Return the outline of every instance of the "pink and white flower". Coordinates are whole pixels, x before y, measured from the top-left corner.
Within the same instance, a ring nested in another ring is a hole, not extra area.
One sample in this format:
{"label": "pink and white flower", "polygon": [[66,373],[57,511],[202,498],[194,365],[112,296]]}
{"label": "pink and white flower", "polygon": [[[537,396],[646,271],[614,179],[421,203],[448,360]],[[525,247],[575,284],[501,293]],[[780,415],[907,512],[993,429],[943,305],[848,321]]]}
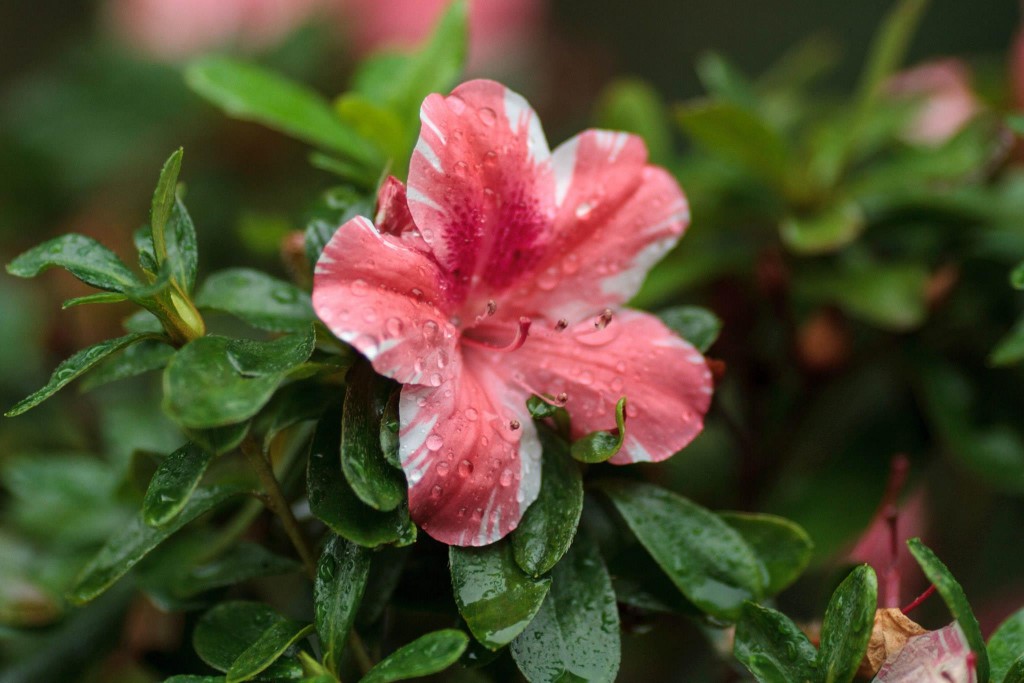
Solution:
{"label": "pink and white flower", "polygon": [[639,137],[589,129],[551,152],[536,115],[522,97],[493,81],[477,80],[460,85],[450,96],[430,95],[421,106],[421,135],[412,157],[407,188],[392,177],[381,189],[376,224],[361,216],[342,225],[324,250],[315,271],[313,303],[318,315],[337,336],[366,355],[378,372],[403,383],[400,405],[400,458],[408,481],[411,516],[430,535],[447,544],[480,546],[494,542],[513,530],[539,491],[541,447],[525,404],[530,394],[547,395],[564,404],[571,417],[574,437],[615,427],[615,404],[621,396],[629,397],[624,447],[611,461],[616,464],[664,460],[686,445],[700,432],[713,388],[704,357],[652,315],[621,308],[637,291],[647,271],[678,241],[689,221],[688,203],[675,180],[664,170],[647,164],[647,149]]}
{"label": "pink and white flower", "polygon": [[955,135],[980,112],[981,106],[971,87],[969,71],[964,63],[955,59],[945,59],[926,63],[904,71],[894,76],[888,83],[889,91],[897,97],[914,97],[921,98],[920,108],[905,132],[906,139],[914,144],[931,145],[941,145]]}

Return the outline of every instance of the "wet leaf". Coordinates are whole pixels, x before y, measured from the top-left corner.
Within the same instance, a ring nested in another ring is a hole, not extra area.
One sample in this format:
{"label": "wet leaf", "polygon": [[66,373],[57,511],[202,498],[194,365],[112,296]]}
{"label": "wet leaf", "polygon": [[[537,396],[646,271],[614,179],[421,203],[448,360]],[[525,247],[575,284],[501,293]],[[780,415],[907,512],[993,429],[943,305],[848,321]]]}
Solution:
{"label": "wet leaf", "polygon": [[430,675],[444,670],[456,662],[465,650],[470,640],[462,631],[454,629],[445,629],[427,634],[400,648],[377,664],[362,678],[360,683],[388,683]]}
{"label": "wet leaf", "polygon": [[188,294],[194,288],[198,263],[197,239],[193,222],[187,210],[176,194],[178,177],[184,150],[180,148],[165,162],[151,203],[149,241],[144,239],[140,245],[140,262],[150,272],[155,273],[166,268],[171,278],[179,287],[182,293]]}
{"label": "wet leaf", "polygon": [[354,217],[375,215],[374,200],[359,194],[346,187],[331,189],[324,193],[314,206],[307,217],[305,233],[305,251],[311,267],[315,265],[324,248],[339,227]]}
{"label": "wet leaf", "polygon": [[802,683],[816,681],[816,660],[818,652],[805,635],[786,615],[772,609],[749,602],[744,604],[736,628],[733,654],[754,676],[761,683]]}
{"label": "wet leaf", "polygon": [[580,535],[567,555],[554,567],[550,592],[537,614],[524,631],[511,643],[510,650],[520,670],[530,683],[576,680],[610,683],[616,679],[620,661],[619,613],[610,578],[595,543],[584,535]]}
{"label": "wet leaf", "polygon": [[115,292],[122,292],[141,285],[136,277],[114,253],[92,238],[77,234],[67,234],[50,240],[23,253],[7,265],[7,271],[12,275],[25,278],[34,277],[52,267],[62,267],[83,282],[97,288]]}
{"label": "wet leaf", "polygon": [[852,681],[865,655],[872,630],[877,603],[877,580],[874,572],[869,565],[861,565],[852,571],[834,592],[826,609],[821,630],[821,643],[818,655],[818,667],[825,683],[848,683]]}
{"label": "wet leaf", "polygon": [[283,619],[272,624],[262,633],[258,639],[237,657],[226,673],[226,683],[237,683],[249,680],[264,671],[282,656],[291,646],[305,638],[314,631],[313,625]]}
{"label": "wet leaf", "polygon": [[547,577],[538,579],[531,578],[521,570],[514,560],[510,544],[504,540],[488,546],[480,548],[451,546],[449,550],[452,584],[458,608],[476,640],[489,649],[496,650],[508,644],[525,629],[539,610],[550,587],[551,579]]}
{"label": "wet leaf", "polygon": [[198,307],[230,313],[257,328],[273,332],[303,332],[316,320],[309,294],[293,284],[277,279],[258,271],[244,268],[237,268],[217,272],[206,279],[196,295],[195,302]]}
{"label": "wet leaf", "polygon": [[239,446],[248,433],[251,425],[249,421],[221,427],[206,429],[184,429],[185,433],[188,438],[205,450],[215,455],[219,455],[233,450]]}
{"label": "wet leaf", "polygon": [[884,265],[858,264],[826,271],[809,271],[798,281],[796,289],[801,297],[812,302],[833,303],[844,309],[849,315],[881,328],[896,331],[909,330],[924,322],[927,312],[926,291],[930,275],[927,269],[917,264],[888,264]]}
{"label": "wet leaf", "polygon": [[401,464],[399,454],[400,445],[398,436],[400,427],[399,408],[400,390],[392,392],[385,406],[380,425],[379,438],[381,450],[385,459],[392,467],[401,470]]}
{"label": "wet leaf", "polygon": [[82,391],[87,391],[112,382],[137,376],[164,367],[175,352],[174,348],[162,340],[152,339],[138,342],[105,360],[86,375],[81,384]]}
{"label": "wet leaf", "polygon": [[[287,624],[288,620],[274,612],[268,605],[252,602],[233,601],[219,604],[208,611],[198,620],[193,635],[193,647],[201,659],[216,670],[227,672],[239,657],[259,640],[264,633],[277,624]],[[285,680],[299,680],[302,676],[302,670],[297,660],[289,656],[275,662],[264,670],[266,677]]]}
{"label": "wet leaf", "polygon": [[[1024,683],[1024,656],[1021,656],[1013,662],[1002,680],[1002,683]],[[992,678],[990,680],[994,681],[999,679]]]}
{"label": "wet leaf", "polygon": [[217,588],[235,585],[249,579],[286,574],[301,570],[301,565],[295,560],[271,552],[261,545],[242,541],[216,558],[190,569],[176,580],[174,589],[177,596],[185,598]]}
{"label": "wet leaf", "polygon": [[527,509],[517,529],[511,534],[510,539],[516,561],[527,574],[536,577],[548,572],[557,564],[572,544],[576,533],[583,507],[583,490],[581,474],[579,468],[568,455],[566,444],[548,430],[539,427],[538,432],[543,449],[541,487],[537,498]]}
{"label": "wet leaf", "polygon": [[679,306],[659,311],[657,315],[671,330],[690,343],[702,353],[706,352],[719,336],[723,322],[707,309],[695,306]]}
{"label": "wet leaf", "polygon": [[798,578],[810,562],[813,552],[813,543],[803,528],[791,521],[775,515],[729,512],[718,515],[739,533],[750,546],[764,567],[766,574],[764,596],[771,596],[780,592]]}
{"label": "wet leaf", "polygon": [[992,634],[987,644],[987,651],[989,656],[991,668],[990,680],[996,682],[1003,681],[1006,677],[1016,661],[1024,654],[1024,608],[1009,616]]}
{"label": "wet leaf", "polygon": [[362,502],[378,510],[392,511],[408,498],[404,474],[386,461],[381,446],[381,424],[394,384],[376,374],[368,363],[362,362],[353,367],[347,374],[344,406],[342,417],[342,432],[340,450],[341,465],[347,481]]}
{"label": "wet leaf", "polygon": [[676,494],[649,484],[615,480],[599,482],[599,487],[611,500],[637,538],[676,586],[690,601],[709,614],[727,620],[736,620],[744,601],[760,599],[764,590],[763,569],[754,551],[738,532],[713,513]]}
{"label": "wet leaf", "polygon": [[316,629],[322,645],[324,666],[337,675],[343,652],[366,586],[370,567],[371,553],[364,548],[338,536],[332,536],[328,541],[319,559],[314,584],[314,609]]}
{"label": "wet leaf", "polygon": [[83,305],[109,303],[120,303],[128,300],[127,296],[123,294],[112,292],[103,292],[95,294],[72,298],[67,300],[62,303],[62,310]]}
{"label": "wet leaf", "polygon": [[183,155],[183,149],[179,148],[166,161],[161,171],[151,203],[149,236],[151,240],[153,257],[157,266],[166,259],[167,253],[165,234],[165,229],[177,199],[177,186]]}
{"label": "wet leaf", "polygon": [[134,333],[121,337],[101,342],[80,351],[64,361],[56,368],[45,386],[16,404],[4,414],[8,417],[17,416],[29,410],[50,397],[69,383],[94,367],[109,356],[138,342],[153,337],[148,333]]}
{"label": "wet leaf", "polygon": [[783,243],[795,253],[804,255],[826,253],[838,250],[854,241],[863,232],[867,224],[863,210],[856,202],[848,201],[834,204],[815,214],[806,216],[789,215],[780,223],[780,235]]}
{"label": "wet leaf", "polygon": [[908,548],[929,580],[933,583],[949,609],[951,614],[961,627],[968,643],[975,654],[978,679],[983,682],[989,679],[989,659],[979,624],[960,585],[933,551],[923,544],[918,537],[907,541]]}
{"label": "wet leaf", "polygon": [[142,513],[144,521],[151,526],[161,526],[172,520],[183,509],[206,470],[212,458],[212,454],[189,442],[163,459],[150,482],[143,503]]}
{"label": "wet leaf", "polygon": [[621,397],[616,404],[616,422],[617,428],[613,432],[597,431],[588,434],[572,443],[570,450],[571,457],[582,462],[591,464],[604,462],[615,456],[622,446],[625,436],[625,429],[626,397]]}

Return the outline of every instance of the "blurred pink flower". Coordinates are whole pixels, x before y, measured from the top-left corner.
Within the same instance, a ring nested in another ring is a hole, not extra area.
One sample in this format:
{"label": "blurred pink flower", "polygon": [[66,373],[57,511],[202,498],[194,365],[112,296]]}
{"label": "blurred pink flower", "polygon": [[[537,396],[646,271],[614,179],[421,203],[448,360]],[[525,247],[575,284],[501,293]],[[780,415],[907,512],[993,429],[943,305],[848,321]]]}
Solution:
{"label": "blurred pink flower", "polygon": [[[363,53],[381,48],[406,48],[414,46],[427,36],[451,0],[342,0],[342,10],[357,51]],[[470,0],[470,23],[471,27],[470,62],[475,64],[492,61],[507,50],[525,42],[542,22],[544,0]]]}
{"label": "blurred pink flower", "polygon": [[265,48],[279,42],[324,6],[330,0],[109,0],[106,9],[109,22],[116,33],[132,47],[152,57],[167,61],[178,61],[210,50],[227,46],[237,46],[248,49]]}
{"label": "blurred pink flower", "polygon": [[940,145],[958,133],[980,110],[979,102],[971,88],[969,70],[960,60],[946,59],[926,63],[895,75],[888,83],[888,92],[897,97],[922,98],[921,106],[905,133],[906,140],[916,144]]}

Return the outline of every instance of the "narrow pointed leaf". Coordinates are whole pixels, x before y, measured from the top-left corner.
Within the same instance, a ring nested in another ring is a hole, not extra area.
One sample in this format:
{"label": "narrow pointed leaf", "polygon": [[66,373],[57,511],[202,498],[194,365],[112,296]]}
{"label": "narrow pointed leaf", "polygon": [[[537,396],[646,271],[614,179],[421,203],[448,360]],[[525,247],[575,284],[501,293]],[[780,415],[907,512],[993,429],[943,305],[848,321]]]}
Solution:
{"label": "narrow pointed leaf", "polygon": [[[268,605],[252,602],[234,601],[221,603],[208,611],[199,619],[193,632],[193,647],[201,659],[216,670],[227,672],[240,656],[256,643],[266,631],[277,624],[288,623],[286,619],[275,612]],[[296,658],[286,657],[278,660],[263,671],[265,677],[275,680],[298,680],[302,678],[302,669]]]}
{"label": "narrow pointed leaf", "polygon": [[320,638],[324,665],[333,673],[338,673],[342,655],[367,583],[371,557],[370,551],[339,536],[333,536],[327,543],[319,559],[314,584],[314,610],[316,630]]}
{"label": "narrow pointed leaf", "polygon": [[616,678],[620,662],[620,630],[618,609],[610,578],[595,543],[584,535],[580,535],[565,558],[554,568],[551,589],[539,612],[523,633],[513,641],[510,648],[520,670],[530,683],[552,683],[569,680],[583,680],[598,683],[612,683]]}
{"label": "narrow pointed leaf", "polygon": [[468,636],[461,631],[454,629],[446,629],[427,634],[400,648],[373,667],[362,679],[360,683],[390,683],[430,675],[444,670],[456,662],[465,650],[469,642]]}
{"label": "narrow pointed leaf", "polygon": [[657,312],[659,319],[682,338],[689,342],[702,353],[706,352],[718,337],[722,327],[722,321],[706,309],[695,306],[679,306]]}
{"label": "narrow pointed leaf", "polygon": [[[1013,662],[1002,679],[1002,683],[1024,683],[1024,654]],[[1000,680],[993,677],[989,680],[993,681]]]}
{"label": "narrow pointed leaf", "polygon": [[77,604],[83,604],[97,597],[125,574],[149,552],[188,523],[242,492],[241,488],[225,486],[197,490],[179,515],[168,524],[158,528],[147,526],[140,516],[132,518],[119,533],[115,534],[79,573],[68,593],[68,599]]}
{"label": "narrow pointed leaf", "polygon": [[883,95],[885,83],[900,66],[925,8],[929,0],[901,0],[892,10],[876,35],[867,60],[860,87],[861,106],[866,106]]}
{"label": "narrow pointed leaf", "polygon": [[134,333],[121,337],[101,342],[78,352],[61,363],[54,371],[48,383],[42,388],[24,399],[8,410],[4,415],[11,417],[19,415],[29,410],[50,397],[69,383],[94,367],[109,356],[138,342],[153,337],[148,333]]}
{"label": "narrow pointed leaf", "polygon": [[153,254],[157,266],[167,259],[167,249],[165,235],[165,229],[176,201],[176,192],[183,154],[183,149],[179,147],[167,160],[162,168],[152,200],[150,214],[150,235],[152,240]]}
{"label": "narrow pointed leaf", "polygon": [[583,506],[583,491],[582,478],[579,468],[568,455],[565,442],[546,429],[538,428],[544,455],[542,462],[541,488],[537,498],[526,511],[517,529],[510,537],[515,558],[520,567],[529,575],[536,577],[546,573],[554,567],[568,550],[576,534]]}
{"label": "narrow pointed leaf", "polygon": [[611,500],[637,538],[680,591],[703,611],[721,619],[736,620],[744,601],[758,599],[763,595],[764,583],[763,570],[753,550],[738,532],[713,513],[676,494],[652,485],[625,481],[602,481],[599,487]]}
{"label": "narrow pointed leaf", "polygon": [[525,574],[514,561],[510,545],[503,540],[489,546],[477,548],[450,546],[449,551],[452,583],[456,602],[461,613],[476,640],[489,649],[496,650],[508,644],[525,629],[539,610],[550,587],[551,578],[534,579]]}
{"label": "narrow pointed leaf", "polygon": [[83,305],[109,303],[120,303],[128,300],[128,297],[123,294],[114,292],[103,292],[95,294],[77,297],[64,301],[61,306],[62,310]]}
{"label": "narrow pointed leaf", "polygon": [[194,289],[198,267],[198,250],[195,226],[183,202],[179,198],[172,206],[165,235],[167,252],[166,259],[172,279],[177,283],[184,294],[189,294]]}
{"label": "narrow pointed leaf", "polygon": [[785,615],[772,609],[748,602],[744,604],[736,629],[733,651],[734,655],[754,676],[761,683],[807,683],[816,680],[815,667],[817,651],[802,631]]}
{"label": "narrow pointed leaf", "polygon": [[598,431],[592,432],[574,442],[570,448],[571,457],[582,462],[591,464],[604,462],[616,455],[622,446],[625,436],[626,397],[621,397],[617,403],[616,408],[616,423],[617,427],[614,432]]}
{"label": "narrow pointed leaf", "polygon": [[852,681],[865,654],[872,630],[877,603],[877,577],[869,565],[861,565],[852,571],[835,591],[826,609],[821,630],[821,643],[818,656],[818,668],[824,683],[848,683]]}
{"label": "narrow pointed leaf", "polygon": [[359,363],[347,373],[340,451],[342,469],[349,484],[362,502],[378,510],[391,511],[398,507],[407,497],[406,482],[403,474],[388,463],[381,448],[381,422],[394,385],[389,381],[377,375],[368,363]]}
{"label": "narrow pointed leaf", "polygon": [[206,279],[195,297],[195,303],[200,308],[217,310],[231,314],[257,328],[274,332],[298,332],[306,330],[315,320],[309,294],[296,286],[252,269],[237,268],[218,272]]}
{"label": "narrow pointed leaf", "polygon": [[18,277],[33,277],[52,267],[64,268],[81,281],[94,287],[115,292],[121,292],[141,284],[136,277],[114,253],[92,238],[77,234],[67,234],[48,241],[20,255],[7,265],[7,272]]}
{"label": "narrow pointed leaf", "polygon": [[987,650],[990,661],[990,681],[998,682],[1004,680],[1016,660],[1024,654],[1024,609],[1020,609],[1003,621],[991,635],[987,644]]}
{"label": "narrow pointed leaf", "polygon": [[161,526],[169,522],[183,509],[205,472],[212,458],[211,454],[192,443],[188,443],[165,458],[160,464],[149,485],[143,502],[142,513],[144,521],[151,526]]}
{"label": "narrow pointed leaf", "polygon": [[983,682],[989,679],[989,659],[979,624],[972,610],[962,587],[932,550],[923,544],[919,538],[907,540],[907,546],[929,580],[933,583],[949,609],[952,616],[958,621],[971,648],[975,654],[978,679]]}
{"label": "narrow pointed leaf", "polygon": [[797,579],[809,563],[813,553],[813,543],[803,528],[790,520],[772,515],[731,512],[718,514],[724,521],[739,532],[751,547],[764,567],[766,572],[765,597],[777,594]]}
{"label": "narrow pointed leaf", "polygon": [[289,620],[285,620],[274,623],[266,629],[257,641],[239,655],[226,673],[226,683],[238,683],[249,680],[264,671],[276,661],[293,645],[306,637],[314,631],[313,625]]}
{"label": "narrow pointed leaf", "polygon": [[165,341],[153,339],[134,344],[105,360],[83,378],[81,385],[82,391],[88,391],[108,383],[137,376],[144,373],[163,368],[174,354],[176,350]]}

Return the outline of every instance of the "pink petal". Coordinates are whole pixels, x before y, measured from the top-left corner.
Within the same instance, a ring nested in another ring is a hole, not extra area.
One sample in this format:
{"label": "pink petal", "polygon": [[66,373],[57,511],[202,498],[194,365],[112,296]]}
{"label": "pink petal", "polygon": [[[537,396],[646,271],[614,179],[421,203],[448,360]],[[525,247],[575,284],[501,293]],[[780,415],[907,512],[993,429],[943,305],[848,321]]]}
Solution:
{"label": "pink petal", "polygon": [[494,81],[478,80],[459,85],[448,98],[436,94],[428,96],[421,107],[422,130],[411,160],[408,187],[409,206],[417,227],[444,269],[449,272],[463,298],[471,288],[475,300],[468,304],[472,310],[528,273],[541,258],[554,214],[554,184],[549,161],[550,153],[537,116],[522,97]]}
{"label": "pink petal", "polygon": [[560,146],[553,154],[558,208],[554,234],[535,277],[514,292],[515,306],[527,315],[575,321],[608,307],[615,307],[630,300],[638,291],[648,270],[676,244],[689,222],[689,208],[680,186],[664,169],[647,165],[647,150],[641,138],[624,133],[589,130]]}
{"label": "pink petal", "polygon": [[910,638],[904,647],[895,657],[891,656],[882,667],[874,680],[880,683],[976,683],[977,678],[974,670],[967,660],[971,652],[964,633],[956,621],[941,629],[932,631]]}
{"label": "pink petal", "polygon": [[382,234],[364,217],[356,217],[341,226],[327,245],[316,266],[312,299],[315,312],[334,334],[366,356],[378,372],[405,384],[440,385],[458,372],[457,331],[449,321],[448,281],[431,257],[406,245],[398,238]]}
{"label": "pink petal", "polygon": [[[481,360],[475,350],[468,350],[462,363],[462,371],[440,387],[406,386],[402,389],[400,407],[400,458],[409,483],[409,500],[412,517],[430,536],[446,544],[465,546],[482,546],[498,540],[517,527],[524,511],[536,497],[539,489],[541,449],[534,426],[525,407],[526,394],[509,388],[507,378],[500,375],[499,367]],[[510,427],[513,420],[519,423],[514,430]]]}
{"label": "pink petal", "polygon": [[701,354],[691,345],[674,334],[653,315],[622,309],[603,330],[598,331],[589,323],[559,332],[533,327],[525,345],[519,350],[508,355],[507,364],[512,370],[513,381],[521,383],[534,393],[544,393],[554,396],[564,392],[568,398],[566,406],[572,420],[573,435],[576,439],[595,430],[611,430],[616,427],[615,405],[622,396],[627,396],[626,436],[622,450],[610,461],[616,464],[665,460],[688,444],[701,431],[712,393],[711,375]]}
{"label": "pink petal", "polygon": [[378,229],[382,233],[399,237],[409,246],[423,252],[429,252],[430,248],[422,238],[414,222],[408,205],[406,187],[402,182],[393,176],[387,176],[378,193],[377,208],[375,219],[375,223]]}

